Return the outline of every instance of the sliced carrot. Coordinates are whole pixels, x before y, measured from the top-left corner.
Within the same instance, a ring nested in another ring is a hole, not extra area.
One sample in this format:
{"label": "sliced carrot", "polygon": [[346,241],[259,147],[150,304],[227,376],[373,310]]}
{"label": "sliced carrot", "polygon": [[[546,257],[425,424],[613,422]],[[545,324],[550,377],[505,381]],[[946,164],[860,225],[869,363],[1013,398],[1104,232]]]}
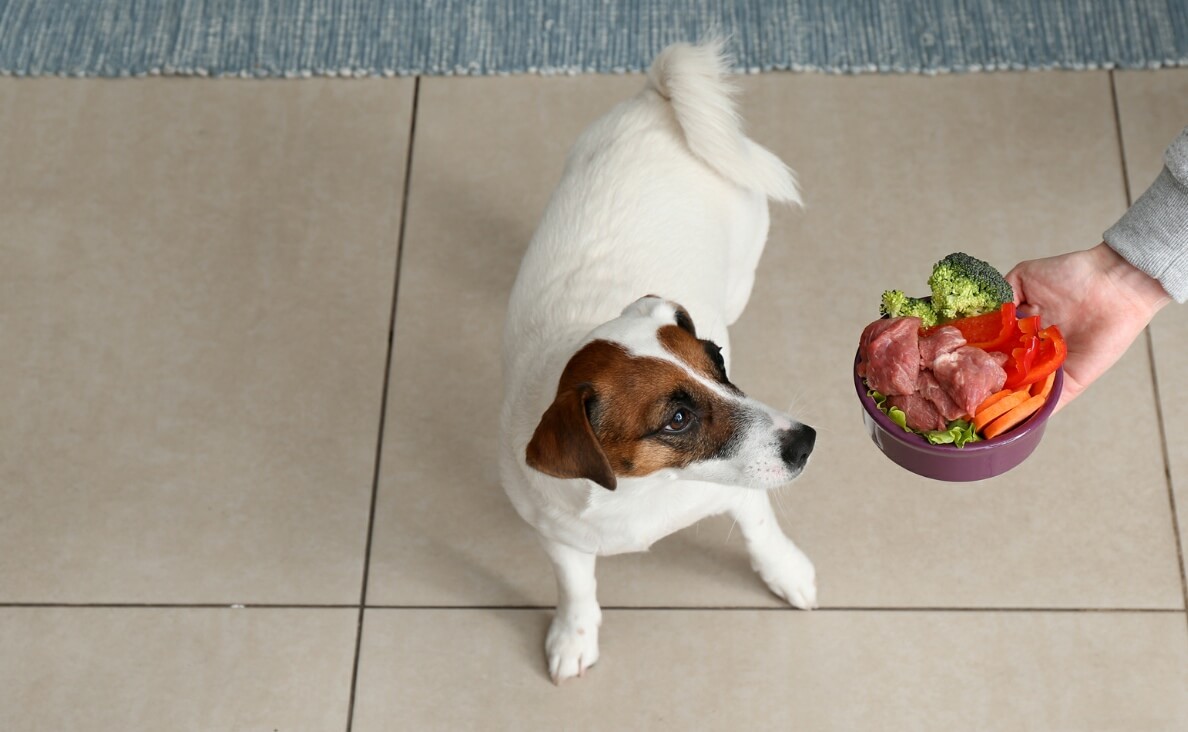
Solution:
{"label": "sliced carrot", "polygon": [[983,402],[979,404],[974,413],[975,415],[1014,392],[1008,389],[1004,389],[988,396]]}
{"label": "sliced carrot", "polygon": [[1033,396],[1039,396],[1046,399],[1052,389],[1055,379],[1055,372],[1051,372],[1042,382],[1038,382],[1031,387],[1031,392]]}
{"label": "sliced carrot", "polygon": [[1003,415],[1029,398],[1028,390],[1024,389],[1012,393],[1000,399],[995,403],[975,415],[974,420],[974,430],[981,433],[985,426],[1000,416]]}
{"label": "sliced carrot", "polygon": [[988,424],[982,432],[987,439],[995,437],[1020,423],[1039,410],[1046,400],[1046,396],[1034,396],[1027,399]]}

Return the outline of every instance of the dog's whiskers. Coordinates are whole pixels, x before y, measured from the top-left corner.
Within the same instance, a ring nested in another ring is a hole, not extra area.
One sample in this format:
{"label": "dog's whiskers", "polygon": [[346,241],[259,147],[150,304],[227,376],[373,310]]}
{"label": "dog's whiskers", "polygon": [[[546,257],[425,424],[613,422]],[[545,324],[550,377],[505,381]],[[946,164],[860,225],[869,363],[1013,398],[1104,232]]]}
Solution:
{"label": "dog's whiskers", "polygon": [[725,539],[723,544],[728,544],[732,535],[734,529],[737,523],[737,518],[732,517],[732,521]]}
{"label": "dog's whiskers", "polygon": [[774,500],[778,512],[782,518],[787,518],[788,514],[783,502],[782,493],[787,487],[786,485],[778,488],[773,491]]}

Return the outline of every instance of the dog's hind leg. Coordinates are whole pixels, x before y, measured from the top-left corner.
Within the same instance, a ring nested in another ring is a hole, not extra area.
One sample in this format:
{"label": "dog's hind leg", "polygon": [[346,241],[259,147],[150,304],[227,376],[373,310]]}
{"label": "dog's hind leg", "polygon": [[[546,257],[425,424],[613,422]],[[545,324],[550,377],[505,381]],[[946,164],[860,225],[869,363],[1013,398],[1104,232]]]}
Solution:
{"label": "dog's hind leg", "polygon": [[815,570],[811,561],[782,531],[766,494],[755,492],[744,495],[729,512],[741,530],[754,569],[774,593],[801,610],[817,608],[817,594]]}
{"label": "dog's hind leg", "polygon": [[563,544],[541,538],[555,569],[558,588],[558,602],[555,616],[549,628],[545,646],[551,680],[556,684],[573,677],[580,676],[597,661],[599,656],[598,635],[601,622],[601,611],[596,598],[595,555],[579,551]]}

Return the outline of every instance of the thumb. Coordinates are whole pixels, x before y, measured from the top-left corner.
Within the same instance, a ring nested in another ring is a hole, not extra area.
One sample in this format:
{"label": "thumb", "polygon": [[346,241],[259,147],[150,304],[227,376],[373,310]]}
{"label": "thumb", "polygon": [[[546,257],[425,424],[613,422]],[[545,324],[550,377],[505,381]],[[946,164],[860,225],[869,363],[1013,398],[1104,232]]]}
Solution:
{"label": "thumb", "polygon": [[1012,287],[1014,303],[1018,306],[1025,301],[1023,283],[1020,271],[1021,264],[1016,266],[1006,274],[1004,278]]}
{"label": "thumb", "polygon": [[1017,313],[1018,317],[1028,317],[1034,315],[1039,314],[1039,309],[1037,305],[1028,301],[1024,287],[1024,282],[1022,274],[1022,268],[1025,263],[1018,264],[1009,272],[1004,277],[1011,286],[1013,291],[1013,299],[1017,309]]}

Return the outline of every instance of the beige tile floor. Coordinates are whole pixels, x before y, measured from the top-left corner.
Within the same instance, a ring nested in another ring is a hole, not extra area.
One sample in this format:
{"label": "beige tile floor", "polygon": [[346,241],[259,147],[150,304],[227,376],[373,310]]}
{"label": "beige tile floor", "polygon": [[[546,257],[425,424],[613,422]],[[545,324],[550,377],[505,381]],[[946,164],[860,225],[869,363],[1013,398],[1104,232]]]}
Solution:
{"label": "beige tile floor", "polygon": [[822,610],[785,611],[751,573],[737,531],[715,519],[660,542],[650,554],[602,560],[603,658],[587,678],[556,689],[547,682],[540,648],[555,589],[544,557],[499,490],[494,456],[501,319],[518,260],[560,172],[567,147],[586,124],[641,85],[639,76],[271,82],[170,79],[103,81],[0,79],[0,730],[418,730],[427,729],[1188,730],[1188,630],[1181,546],[1188,515],[1188,373],[1188,317],[1173,305],[1092,392],[1058,416],[1036,456],[1006,477],[954,486],[919,479],[888,464],[863,435],[847,372],[857,335],[885,286],[910,285],[942,254],[962,248],[1000,265],[1093,244],[1158,171],[1160,150],[1188,120],[1188,71],[857,77],[775,74],[742,78],[748,129],[799,171],[807,208],[777,211],[751,306],[734,331],[735,381],[760,399],[794,408],[821,431],[814,465],[804,479],[778,493],[782,522],[818,565]]}

